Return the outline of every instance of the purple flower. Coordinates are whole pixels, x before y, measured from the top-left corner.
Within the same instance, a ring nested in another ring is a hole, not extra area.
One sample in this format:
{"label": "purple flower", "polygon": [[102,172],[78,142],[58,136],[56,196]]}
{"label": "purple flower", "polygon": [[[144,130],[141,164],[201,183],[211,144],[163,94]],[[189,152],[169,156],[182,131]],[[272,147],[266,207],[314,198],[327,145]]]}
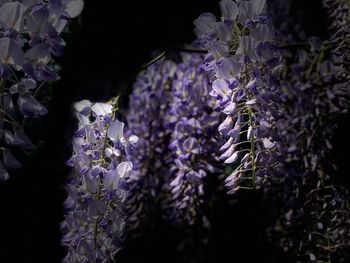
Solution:
{"label": "purple flower", "polygon": [[[69,195],[65,203],[65,220],[61,225],[63,235],[62,244],[67,247],[68,252],[63,262],[92,262],[97,261],[112,262],[115,254],[120,248],[126,220],[125,207],[125,202],[127,195],[127,186],[126,182],[133,171],[133,166],[131,162],[126,160],[130,145],[116,144],[115,140],[123,138],[128,142],[130,137],[123,134],[123,123],[113,118],[115,106],[110,103],[94,103],[84,100],[74,104],[75,112],[79,121],[78,132],[73,139],[73,156],[67,163],[74,168],[74,173],[66,184]],[[137,142],[134,135],[130,142]],[[104,122],[109,118],[111,122]]]}
{"label": "purple flower", "polygon": [[[241,1],[222,0],[219,4],[222,12],[221,22],[217,22],[213,15],[203,14],[195,21],[196,32],[201,32],[197,35],[201,45],[209,51],[206,57],[213,66],[205,68],[215,74],[211,94],[218,102],[213,108],[217,108],[227,116],[218,127],[218,131],[228,140],[220,150],[220,157],[226,165],[236,165],[235,176],[241,176],[244,180],[235,180],[235,184],[229,184],[229,192],[232,193],[244,186],[244,188],[254,188],[273,182],[275,177],[280,177],[279,166],[278,138],[275,134],[276,127],[275,123],[280,119],[281,99],[281,92],[279,85],[279,68],[281,61],[281,54],[275,43],[276,41],[273,36],[273,26],[268,19],[260,19],[266,8],[266,1],[257,0]],[[269,155],[269,161],[261,165],[257,165],[259,158],[264,155]],[[268,123],[264,127],[259,123]],[[264,176],[268,170],[269,177]]]}
{"label": "purple flower", "polygon": [[32,96],[27,94],[22,94],[19,96],[18,103],[19,107],[22,114],[27,117],[33,118],[37,118],[43,115],[47,114],[47,109],[39,102]]}
{"label": "purple flower", "polygon": [[[171,132],[165,120],[172,100],[171,93],[172,82],[176,72],[177,67],[175,63],[169,60],[162,60],[148,67],[146,71],[138,77],[133,86],[133,90],[129,100],[129,110],[127,116],[128,130],[138,136],[139,140],[135,146],[131,148],[129,157],[135,170],[130,176],[128,180],[130,190],[128,200],[128,211],[127,230],[134,230],[139,226],[148,213],[152,213],[153,205],[159,205],[160,194],[160,188],[163,180],[168,177],[169,168],[165,161],[169,158],[168,147],[168,138]],[[130,135],[129,141],[133,138]]]}
{"label": "purple flower", "polygon": [[[204,62],[202,57],[196,54],[181,54],[183,62],[178,65],[176,73],[174,77],[172,88],[173,100],[166,120],[167,124],[166,126],[173,130],[169,147],[172,153],[172,157],[168,161],[170,165],[170,176],[168,184],[164,186],[171,194],[170,200],[165,199],[163,207],[168,212],[167,217],[173,220],[192,224],[201,219],[199,211],[202,208],[204,191],[203,181],[208,173],[219,172],[220,168],[214,169],[212,168],[218,164],[217,149],[219,143],[218,138],[217,130],[220,120],[219,113],[211,109],[215,103],[215,99],[209,95],[210,82],[208,73],[202,70],[200,65]],[[229,96],[232,92],[227,85],[217,85],[217,93],[222,97]]]}
{"label": "purple flower", "polygon": [[[22,120],[17,120],[18,113],[22,114],[24,118],[37,118],[47,113],[47,110],[33,95],[38,87],[43,87],[45,81],[54,81],[58,79],[58,68],[54,60],[54,56],[59,56],[63,54],[63,47],[65,44],[60,35],[66,28],[67,24],[69,18],[73,18],[79,15],[84,5],[83,0],[55,0],[51,1],[27,0],[21,1],[0,1],[0,76],[2,80],[1,87],[1,92],[5,91],[0,105],[1,115],[10,125],[5,125],[1,122],[0,129],[4,130],[5,140],[1,142],[1,147],[7,148],[6,144],[20,146],[24,149],[34,148],[29,139],[23,134],[23,129],[17,127]],[[15,131],[19,129],[22,130],[20,137]],[[16,98],[17,104],[14,103]]]}

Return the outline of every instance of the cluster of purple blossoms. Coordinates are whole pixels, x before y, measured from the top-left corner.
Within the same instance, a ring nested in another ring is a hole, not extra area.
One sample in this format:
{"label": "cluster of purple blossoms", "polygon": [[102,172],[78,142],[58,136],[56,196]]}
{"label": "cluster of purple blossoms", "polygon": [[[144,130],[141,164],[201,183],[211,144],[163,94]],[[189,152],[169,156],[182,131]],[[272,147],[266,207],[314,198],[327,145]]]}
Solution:
{"label": "cluster of purple blossoms", "polygon": [[120,249],[120,244],[125,226],[126,214],[125,201],[128,195],[128,178],[132,172],[133,166],[127,156],[132,149],[133,145],[137,143],[138,137],[134,135],[124,136],[124,123],[114,118],[117,107],[117,99],[109,103],[92,103],[86,99],[74,104],[76,116],[79,121],[79,125],[73,139],[73,156],[67,163],[74,168],[71,176],[68,180],[66,188],[69,195],[65,203],[65,220],[61,225],[63,235],[62,244],[67,247],[68,253],[63,262],[113,262],[115,253]]}
{"label": "cluster of purple blossoms", "polygon": [[[337,117],[348,109],[349,77],[347,72],[349,52],[348,40],[349,32],[344,27],[349,18],[348,9],[339,1],[332,3],[324,0],[324,4],[328,9],[329,19],[333,22],[330,29],[337,32],[328,40],[324,41],[317,37],[309,36],[301,30],[301,18],[299,14],[291,19],[287,14],[282,15],[280,11],[288,8],[280,6],[281,2],[272,1],[271,6],[276,9],[272,18],[268,13],[266,1],[238,1],[224,0],[219,3],[223,18],[218,22],[213,14],[205,13],[194,21],[199,42],[208,52],[205,58],[207,70],[214,72],[216,79],[213,83],[211,95],[218,99],[217,106],[227,117],[219,127],[219,132],[230,139],[221,149],[224,153],[220,156],[228,164],[240,161],[231,175],[227,176],[226,183],[232,193],[241,188],[254,188],[267,181],[285,182],[281,185],[285,201],[285,212],[281,212],[287,232],[287,246],[294,248],[299,260],[327,262],[335,251],[344,251],[349,244],[349,214],[348,193],[343,189],[333,186],[329,173],[333,164],[327,161],[332,147],[330,140],[333,134]],[[275,16],[282,19],[275,28],[272,22],[276,22]],[[245,181],[252,180],[251,184]]]}
{"label": "cluster of purple blossoms", "polygon": [[[349,31],[343,27],[349,22],[348,10],[342,1],[322,1],[334,34],[327,39],[308,35],[302,29],[302,15],[289,16],[283,4],[291,5],[295,1],[237,0],[223,0],[219,3],[222,14],[220,22],[212,13],[205,13],[194,21],[199,44],[209,51],[205,56],[183,52],[177,58],[182,61],[163,59],[149,66],[136,80],[130,97],[127,118],[129,136],[124,136],[124,123],[114,119],[115,103],[92,103],[85,100],[75,104],[79,126],[73,140],[74,154],[69,162],[75,173],[69,178],[67,188],[69,195],[65,204],[66,218],[62,225],[63,243],[69,250],[64,262],[111,262],[119,248],[125,230],[133,230],[141,224],[143,218],[159,210],[166,219],[194,224],[201,214],[197,212],[203,204],[205,178],[212,173],[221,173],[222,162],[234,170],[226,177],[225,184],[231,195],[240,189],[255,189],[267,184],[280,183],[267,189],[283,200],[278,229],[286,235],[278,241],[296,257],[296,262],[330,262],[334,254],[340,262],[346,260],[346,251],[350,246],[350,208],[348,191],[333,184],[331,176],[333,169],[330,159],[331,141],[338,117],[349,109]],[[273,17],[268,9],[275,9]]]}
{"label": "cluster of purple blossoms", "polygon": [[[22,123],[25,118],[37,118],[47,113],[47,109],[35,98],[37,93],[46,82],[58,80],[58,67],[51,58],[62,55],[65,43],[60,35],[65,29],[69,20],[78,16],[82,10],[84,5],[83,0],[52,0],[46,1],[42,0],[0,1],[0,116],[0,137],[1,143],[0,180],[6,180],[9,176],[7,170],[17,169],[21,167],[20,163],[12,154],[9,148],[13,146],[18,146],[25,150],[33,149],[33,145],[29,138],[25,135]],[[16,119],[18,111],[22,117],[22,121]]]}
{"label": "cluster of purple blossoms", "polygon": [[210,13],[205,13],[199,16],[194,22],[196,27],[195,32],[200,43],[208,52],[205,58],[206,69],[215,73],[216,78],[212,85],[211,95],[217,99],[217,107],[227,117],[218,128],[219,132],[229,140],[221,147],[221,158],[226,164],[235,165],[234,171],[225,180],[230,193],[235,193],[239,188],[248,189],[258,188],[264,184],[282,180],[280,158],[278,152],[279,137],[276,131],[276,123],[280,117],[279,106],[281,99],[279,95],[279,76],[282,58],[274,38],[274,33],[270,15],[266,14],[266,1],[257,0],[243,1],[221,0],[220,7],[222,14],[221,21],[217,21],[215,16]]}
{"label": "cluster of purple blossoms", "polygon": [[214,110],[216,99],[209,97],[210,74],[203,69],[203,55],[182,52],[179,63],[166,59],[153,64],[137,79],[130,97],[128,114],[127,118],[129,130],[140,138],[138,145],[134,148],[135,154],[131,151],[130,158],[134,165],[135,171],[129,178],[130,191],[128,224],[131,229],[139,225],[142,217],[147,215],[147,211],[157,208],[162,210],[165,219],[190,223],[194,222],[203,197],[203,181],[208,173],[219,172],[219,160],[216,156],[219,146],[217,130],[220,120],[220,113]]}
{"label": "cluster of purple blossoms", "polygon": [[167,147],[171,130],[164,128],[165,119],[172,100],[171,93],[172,82],[177,68],[177,64],[170,60],[162,60],[148,67],[146,71],[139,76],[133,86],[133,90],[129,100],[129,108],[127,116],[128,129],[134,134],[139,137],[139,142],[131,153],[129,157],[134,166],[135,170],[128,180],[130,188],[128,203],[128,228],[134,229],[139,225],[141,220],[157,202],[160,197],[159,192],[168,173],[168,167],[165,165],[167,157]]}
{"label": "cluster of purple blossoms", "polygon": [[208,72],[203,69],[203,56],[197,54],[181,53],[182,61],[177,67],[172,86],[171,94],[172,100],[168,115],[166,127],[171,130],[171,139],[169,145],[172,157],[170,160],[170,179],[168,187],[172,196],[165,203],[165,210],[169,209],[169,217],[173,219],[181,219],[179,221],[194,224],[197,217],[198,210],[201,206],[203,202],[204,188],[204,180],[208,173],[216,173],[220,172],[219,159],[217,155],[219,147],[219,136],[217,129],[220,122],[220,112],[213,110],[217,101],[209,95],[211,85]]}

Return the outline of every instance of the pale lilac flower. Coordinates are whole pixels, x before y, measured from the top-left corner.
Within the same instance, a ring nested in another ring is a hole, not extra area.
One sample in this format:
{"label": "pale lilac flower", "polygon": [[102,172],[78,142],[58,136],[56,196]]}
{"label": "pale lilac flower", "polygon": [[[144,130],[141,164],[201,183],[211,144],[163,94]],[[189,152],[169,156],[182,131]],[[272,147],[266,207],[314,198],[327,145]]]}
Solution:
{"label": "pale lilac flower", "polygon": [[[115,106],[110,103],[92,103],[87,100],[74,103],[75,113],[79,121],[78,129],[73,139],[73,157],[66,163],[74,168],[74,173],[68,180],[67,185],[68,197],[65,203],[65,220],[61,225],[63,235],[62,244],[67,247],[68,252],[63,262],[113,262],[115,253],[121,248],[126,217],[125,210],[128,187],[127,182],[133,171],[133,164],[128,159],[127,153],[132,145],[126,145],[115,143],[117,139],[124,138],[128,141],[129,137],[124,135],[123,130],[124,123],[114,119]],[[137,141],[134,137],[129,144],[132,144]]]}

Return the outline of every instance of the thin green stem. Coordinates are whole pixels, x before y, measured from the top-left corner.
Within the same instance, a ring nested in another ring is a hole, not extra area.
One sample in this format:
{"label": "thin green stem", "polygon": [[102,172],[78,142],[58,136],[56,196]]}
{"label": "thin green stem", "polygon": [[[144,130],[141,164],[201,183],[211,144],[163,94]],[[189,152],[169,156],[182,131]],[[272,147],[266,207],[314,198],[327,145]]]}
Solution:
{"label": "thin green stem", "polygon": [[[110,126],[110,124],[107,124],[106,126],[106,130],[105,135],[103,141],[101,157],[100,162],[102,167],[104,165],[105,161],[105,153],[108,143],[108,130]],[[97,245],[98,229],[99,215],[96,219],[94,227],[94,244],[96,250]],[[96,196],[97,200],[101,199],[102,191],[102,180],[100,175],[98,178],[98,185],[97,194]],[[118,96],[112,101],[113,103],[113,108],[112,115],[112,119],[114,118],[115,114],[118,109],[118,104],[119,96]]]}

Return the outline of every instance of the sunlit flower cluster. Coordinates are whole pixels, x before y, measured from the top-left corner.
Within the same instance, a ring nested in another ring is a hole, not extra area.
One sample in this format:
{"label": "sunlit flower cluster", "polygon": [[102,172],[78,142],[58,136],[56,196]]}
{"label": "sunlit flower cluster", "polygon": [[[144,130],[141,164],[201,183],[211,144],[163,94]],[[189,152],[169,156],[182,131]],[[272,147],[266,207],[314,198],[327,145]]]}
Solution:
{"label": "sunlit flower cluster", "polygon": [[69,195],[65,203],[65,220],[61,225],[64,236],[62,240],[63,245],[67,247],[68,253],[63,262],[113,262],[114,254],[121,248],[120,244],[125,226],[126,211],[125,204],[128,188],[127,182],[133,168],[133,164],[127,160],[127,152],[139,141],[136,135],[124,136],[124,123],[114,118],[117,110],[117,100],[110,103],[92,103],[86,99],[74,105],[76,117],[79,121],[78,127],[73,139],[73,156],[67,163],[73,167],[73,172],[67,183],[66,189]]}
{"label": "sunlit flower cluster", "polygon": [[225,164],[236,166],[232,174],[227,177],[226,184],[231,194],[242,188],[255,188],[267,183],[281,180],[280,175],[280,163],[277,149],[279,137],[276,133],[276,123],[280,116],[278,104],[281,102],[278,76],[280,69],[281,57],[279,49],[274,40],[274,33],[270,17],[266,11],[266,1],[257,0],[236,2],[229,0],[220,1],[220,7],[222,14],[221,21],[217,21],[214,15],[210,13],[205,13],[199,16],[194,22],[199,41],[208,51],[206,58],[207,70],[214,72],[216,78],[212,85],[211,95],[217,99],[217,106],[226,117],[219,127],[219,132],[227,138],[227,142],[221,147],[221,158]]}

